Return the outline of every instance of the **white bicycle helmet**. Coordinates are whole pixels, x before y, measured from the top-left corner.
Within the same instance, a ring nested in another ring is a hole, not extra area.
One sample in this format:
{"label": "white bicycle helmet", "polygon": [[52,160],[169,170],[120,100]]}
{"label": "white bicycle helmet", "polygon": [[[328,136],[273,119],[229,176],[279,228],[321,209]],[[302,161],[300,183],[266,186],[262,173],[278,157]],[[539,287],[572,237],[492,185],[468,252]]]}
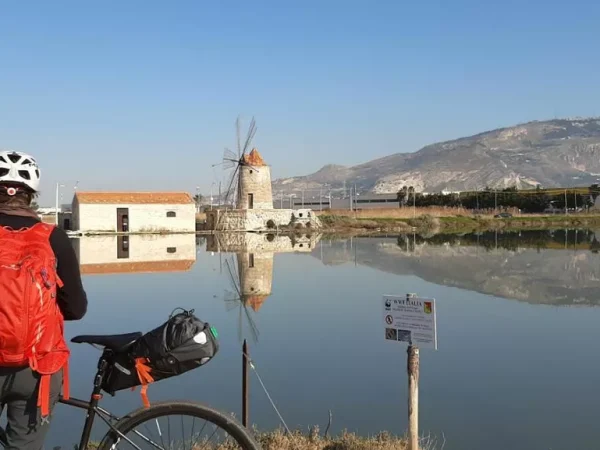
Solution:
{"label": "white bicycle helmet", "polygon": [[40,180],[40,170],[34,158],[27,154],[11,150],[0,151],[0,183],[4,182],[21,184],[26,186],[34,192],[38,192]]}

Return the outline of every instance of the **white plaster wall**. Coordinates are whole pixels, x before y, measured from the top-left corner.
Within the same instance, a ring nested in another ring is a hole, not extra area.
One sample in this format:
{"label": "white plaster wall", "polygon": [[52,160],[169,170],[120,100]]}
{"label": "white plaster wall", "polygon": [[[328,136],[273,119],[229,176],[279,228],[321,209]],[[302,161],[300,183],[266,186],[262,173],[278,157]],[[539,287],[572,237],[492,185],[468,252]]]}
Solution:
{"label": "white plaster wall", "polygon": [[[80,204],[74,206],[75,222],[78,226],[78,231],[84,232],[91,231],[117,231],[117,208],[129,208],[129,232],[152,231],[158,231],[163,230],[177,232],[195,231],[196,223],[195,215],[196,211],[194,204],[181,204],[177,205],[167,204]],[[170,218],[166,216],[168,210],[176,212],[176,217]]]}
{"label": "white plaster wall", "polygon": [[[74,246],[80,265],[131,262],[144,262],[186,260],[196,260],[196,240],[194,234],[177,234],[175,235],[138,235],[126,236],[129,240],[129,258],[123,259],[117,258],[117,252],[119,237],[115,236],[101,236],[83,237],[77,240],[77,245]],[[176,248],[175,254],[167,252],[167,248]]]}

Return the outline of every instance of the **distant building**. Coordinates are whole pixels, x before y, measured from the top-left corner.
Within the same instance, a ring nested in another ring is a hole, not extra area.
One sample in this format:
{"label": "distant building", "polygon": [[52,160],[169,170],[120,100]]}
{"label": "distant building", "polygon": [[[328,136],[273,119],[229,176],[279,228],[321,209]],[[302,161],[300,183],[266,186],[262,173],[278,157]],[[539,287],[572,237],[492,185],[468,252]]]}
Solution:
{"label": "distant building", "polygon": [[351,208],[355,210],[385,208],[397,208],[399,204],[397,194],[380,194],[367,193],[345,198],[332,198],[330,199],[328,195],[314,198],[294,198],[292,207],[295,209],[310,208],[317,211],[328,209],[349,209]]}
{"label": "distant building", "polygon": [[190,194],[183,192],[84,192],[78,191],[73,198],[71,228],[75,231],[84,232],[157,232],[161,231],[178,232],[194,232],[196,228],[196,209],[194,201]]}

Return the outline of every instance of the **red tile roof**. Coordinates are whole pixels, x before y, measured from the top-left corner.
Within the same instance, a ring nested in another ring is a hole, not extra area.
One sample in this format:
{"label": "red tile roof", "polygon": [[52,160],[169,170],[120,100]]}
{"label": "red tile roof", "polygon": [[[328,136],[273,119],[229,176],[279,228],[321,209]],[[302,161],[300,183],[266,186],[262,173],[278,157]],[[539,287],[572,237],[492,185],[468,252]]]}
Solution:
{"label": "red tile roof", "polygon": [[246,297],[245,296],[245,300],[248,305],[256,312],[258,312],[262,306],[264,302],[269,296],[267,295],[254,295]]}
{"label": "red tile roof", "polygon": [[81,264],[80,270],[83,275],[104,274],[142,273],[175,272],[182,272],[189,271],[196,262],[193,260],[177,260],[167,261],[133,262],[101,263],[95,264]]}
{"label": "red tile roof", "polygon": [[243,157],[245,163],[252,166],[266,166],[266,164],[262,157],[256,148],[254,148],[249,154],[245,154]]}
{"label": "red tile roof", "polygon": [[183,192],[82,192],[78,191],[75,195],[80,204],[191,204],[195,202],[189,193]]}

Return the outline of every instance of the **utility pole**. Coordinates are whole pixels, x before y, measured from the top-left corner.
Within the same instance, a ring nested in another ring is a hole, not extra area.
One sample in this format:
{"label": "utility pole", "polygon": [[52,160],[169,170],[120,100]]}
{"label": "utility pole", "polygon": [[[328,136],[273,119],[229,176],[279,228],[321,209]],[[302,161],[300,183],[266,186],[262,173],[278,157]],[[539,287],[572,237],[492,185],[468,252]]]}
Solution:
{"label": "utility pole", "polygon": [[320,211],[322,211],[322,188],[320,188],[319,193],[319,201]]}
{"label": "utility pole", "polygon": [[413,217],[416,217],[416,191],[413,187]]}
{"label": "utility pole", "polygon": [[568,200],[567,195],[567,189],[565,189],[565,214],[568,215],[568,208],[567,204]]}
{"label": "utility pole", "polygon": [[497,190],[496,188],[494,189],[495,195],[495,212],[497,212]]}
{"label": "utility pole", "polygon": [[59,222],[59,191],[60,187],[64,187],[64,185],[61,185],[58,181],[56,184],[55,203],[55,225],[58,226]]}
{"label": "utility pole", "polygon": [[352,187],[350,187],[350,193],[349,197],[350,203],[350,211],[353,211],[352,194]]}
{"label": "utility pole", "polygon": [[281,192],[280,203],[280,209],[283,209],[283,198],[284,194],[282,190]]}

